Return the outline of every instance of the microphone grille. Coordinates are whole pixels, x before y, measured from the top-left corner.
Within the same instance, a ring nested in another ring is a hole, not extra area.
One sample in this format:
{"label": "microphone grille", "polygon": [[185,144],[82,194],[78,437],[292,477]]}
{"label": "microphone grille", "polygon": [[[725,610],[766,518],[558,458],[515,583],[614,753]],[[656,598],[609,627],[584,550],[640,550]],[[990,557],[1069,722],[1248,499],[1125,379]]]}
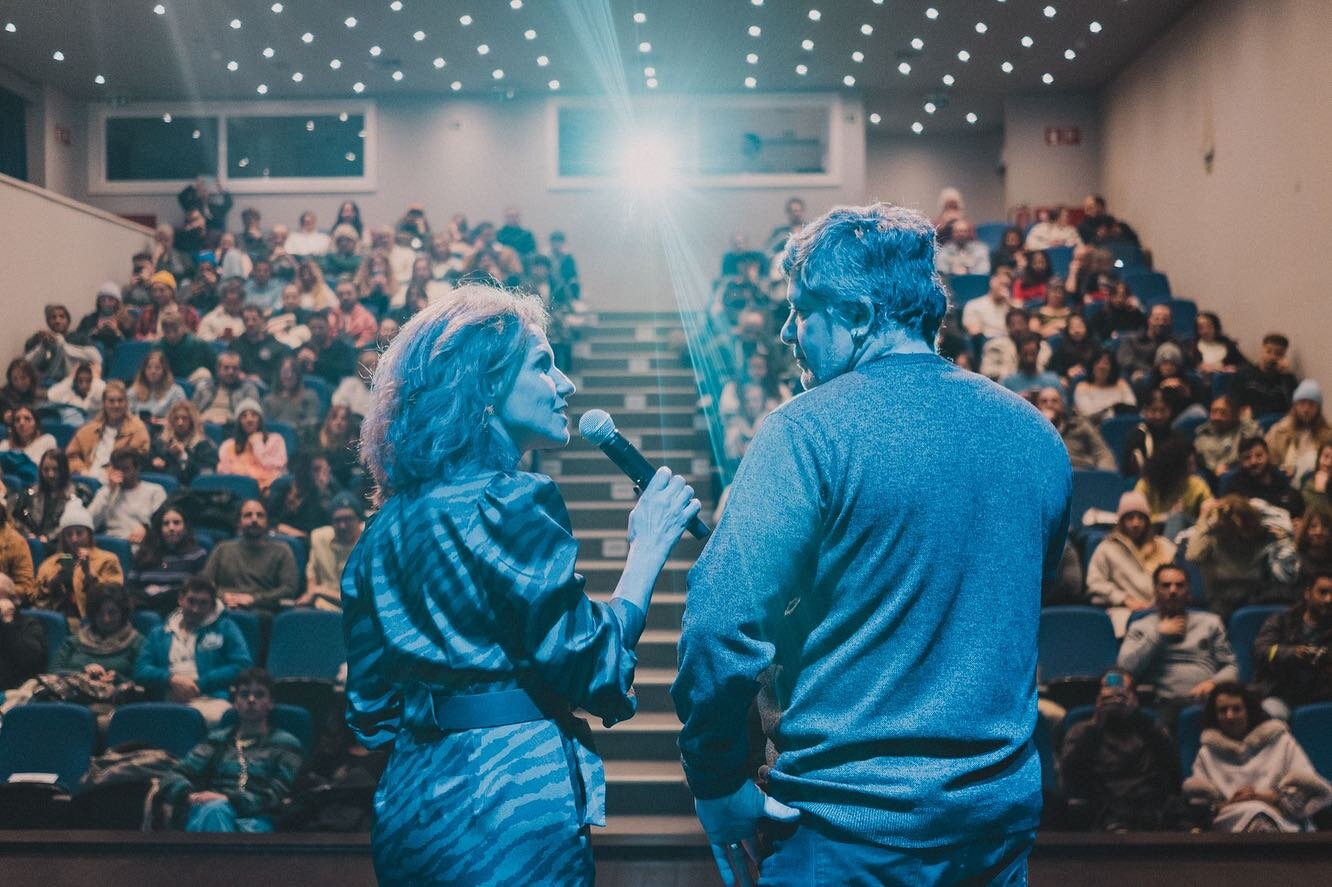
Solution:
{"label": "microphone grille", "polygon": [[583,437],[595,445],[599,445],[608,440],[615,431],[615,426],[612,418],[605,410],[593,409],[584,413],[579,420],[579,430]]}

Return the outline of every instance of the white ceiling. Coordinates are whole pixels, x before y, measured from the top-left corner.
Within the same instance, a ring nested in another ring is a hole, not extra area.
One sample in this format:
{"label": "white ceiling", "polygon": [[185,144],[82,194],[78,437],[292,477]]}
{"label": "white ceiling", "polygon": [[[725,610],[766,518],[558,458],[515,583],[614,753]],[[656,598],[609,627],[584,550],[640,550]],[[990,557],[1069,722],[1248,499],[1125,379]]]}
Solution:
{"label": "white ceiling", "polygon": [[1094,90],[1105,83],[1199,0],[675,0],[306,0],[159,0],[118,0],[0,0],[0,64],[32,81],[51,84],[83,100],[136,101],[351,98],[360,82],[364,98],[409,95],[493,95],[509,98],[559,93],[647,92],[650,67],[660,93],[856,90],[865,96],[867,114],[880,114],[880,131],[904,132],[919,119],[932,131],[963,129],[1000,123],[1005,94]]}

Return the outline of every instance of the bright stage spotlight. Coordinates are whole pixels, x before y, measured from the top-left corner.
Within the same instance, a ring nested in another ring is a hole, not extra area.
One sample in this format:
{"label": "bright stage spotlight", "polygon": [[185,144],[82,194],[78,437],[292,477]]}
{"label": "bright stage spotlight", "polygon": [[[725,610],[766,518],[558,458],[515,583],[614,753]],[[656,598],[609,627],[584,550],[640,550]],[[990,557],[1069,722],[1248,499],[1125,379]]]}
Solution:
{"label": "bright stage spotlight", "polygon": [[641,194],[658,194],[670,189],[678,183],[680,170],[680,153],[674,139],[665,132],[657,130],[636,130],[625,133],[620,140],[616,166],[618,180],[624,189]]}

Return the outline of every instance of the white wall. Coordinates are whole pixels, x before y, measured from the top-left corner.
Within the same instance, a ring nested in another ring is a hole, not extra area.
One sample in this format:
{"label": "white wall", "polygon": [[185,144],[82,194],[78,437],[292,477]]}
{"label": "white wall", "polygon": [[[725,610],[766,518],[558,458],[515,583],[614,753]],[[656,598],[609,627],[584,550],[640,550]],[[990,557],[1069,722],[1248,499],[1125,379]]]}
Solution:
{"label": "white wall", "polygon": [[960,190],[966,202],[968,216],[978,222],[1005,220],[1004,179],[999,170],[1003,141],[1002,130],[984,132],[914,136],[872,135],[867,142],[865,199],[886,201],[918,209],[932,219],[937,213],[939,192],[945,187],[952,186]]}
{"label": "white wall", "polygon": [[130,256],[147,244],[150,231],[33,185],[0,174],[0,269],[4,269],[3,318],[0,322],[0,353],[5,359],[20,354],[23,340],[44,325],[43,306],[50,302],[62,302],[69,306],[75,322],[94,306],[96,289],[105,281],[127,279]]}
{"label": "white wall", "polygon": [[[1251,356],[1265,331],[1280,330],[1292,336],[1304,370],[1328,386],[1332,381],[1332,305],[1327,296],[1329,233],[1332,229],[1332,166],[1327,155],[1332,139],[1332,57],[1326,43],[1332,32],[1332,5],[1324,0],[1212,0],[1198,6],[1109,86],[1104,97],[1104,188],[1113,212],[1129,220],[1149,244],[1178,294],[1216,311]],[[1203,155],[1215,151],[1210,171]]]}
{"label": "white wall", "polygon": [[[1006,165],[1005,204],[1010,207],[1021,205],[1080,204],[1085,194],[1098,190],[1100,183],[1100,114],[1096,96],[1077,94],[1040,96],[1008,96],[1005,102],[1003,159]],[[1081,131],[1081,143],[1077,145],[1046,145],[1046,127],[1078,127]]]}
{"label": "white wall", "polygon": [[[551,229],[563,228],[579,261],[586,299],[593,308],[659,310],[674,306],[662,238],[654,225],[662,209],[647,203],[632,205],[622,193],[596,190],[558,191],[548,188],[546,166],[548,131],[545,102],[408,99],[379,102],[377,191],[349,196],[360,204],[363,219],[376,225],[394,222],[411,202],[424,202],[433,225],[442,225],[453,212],[465,212],[470,221],[498,220],[505,205],[519,204],[525,222],[543,241]],[[793,192],[803,195],[812,214],[836,205],[865,199],[865,142],[859,102],[844,99],[840,120],[842,180],[840,186],[819,188],[721,189],[671,195],[669,203],[687,247],[707,276],[715,273],[733,230],[746,230],[759,244],[783,218],[783,203]],[[280,221],[294,226],[300,211],[313,208],[326,226],[342,195],[237,195],[233,222],[238,224],[241,207],[258,206],[267,225]],[[173,195],[141,196],[89,196],[81,186],[74,196],[109,211],[126,214],[156,213],[161,221],[177,222],[180,214]]]}

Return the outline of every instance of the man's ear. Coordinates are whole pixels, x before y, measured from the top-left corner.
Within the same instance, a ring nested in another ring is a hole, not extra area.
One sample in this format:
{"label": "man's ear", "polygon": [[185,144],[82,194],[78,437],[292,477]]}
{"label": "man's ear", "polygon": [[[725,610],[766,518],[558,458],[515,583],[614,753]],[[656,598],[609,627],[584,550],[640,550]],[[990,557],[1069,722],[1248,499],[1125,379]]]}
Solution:
{"label": "man's ear", "polygon": [[837,310],[840,316],[844,320],[853,339],[858,343],[862,341],[868,336],[875,317],[875,307],[868,297],[861,296],[852,301],[839,303]]}

